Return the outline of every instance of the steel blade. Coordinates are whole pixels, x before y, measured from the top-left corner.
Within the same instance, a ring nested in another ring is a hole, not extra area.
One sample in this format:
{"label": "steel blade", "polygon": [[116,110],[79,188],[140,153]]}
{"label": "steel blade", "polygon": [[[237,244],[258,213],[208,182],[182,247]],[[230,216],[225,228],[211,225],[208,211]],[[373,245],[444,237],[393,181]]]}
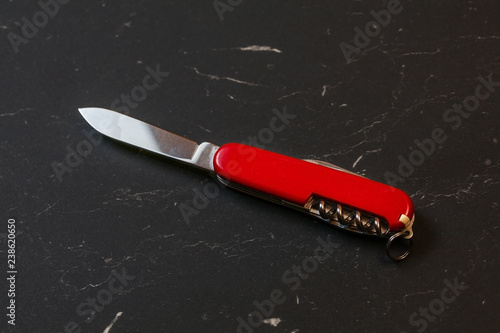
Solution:
{"label": "steel blade", "polygon": [[209,143],[203,143],[199,145],[195,142],[149,124],[118,112],[101,108],[91,107],[89,108],[80,108],[79,110],[83,117],[91,126],[99,132],[118,141],[128,144],[165,156],[189,163],[204,169],[213,170],[213,164],[212,162],[213,154],[218,147]]}

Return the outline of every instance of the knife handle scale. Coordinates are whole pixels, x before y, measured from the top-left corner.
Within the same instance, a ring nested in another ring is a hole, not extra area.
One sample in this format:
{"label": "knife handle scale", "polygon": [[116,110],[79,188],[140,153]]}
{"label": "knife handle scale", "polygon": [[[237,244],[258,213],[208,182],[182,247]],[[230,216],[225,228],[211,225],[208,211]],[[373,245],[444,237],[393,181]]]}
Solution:
{"label": "knife handle scale", "polygon": [[413,204],[409,196],[401,190],[357,175],[298,159],[242,144],[231,143],[221,146],[215,153],[213,163],[216,174],[226,180],[264,193],[298,205],[304,206],[313,195],[327,199],[355,209],[362,210],[383,218],[388,222],[390,230],[399,230],[405,228],[406,223],[413,218],[414,214]]}

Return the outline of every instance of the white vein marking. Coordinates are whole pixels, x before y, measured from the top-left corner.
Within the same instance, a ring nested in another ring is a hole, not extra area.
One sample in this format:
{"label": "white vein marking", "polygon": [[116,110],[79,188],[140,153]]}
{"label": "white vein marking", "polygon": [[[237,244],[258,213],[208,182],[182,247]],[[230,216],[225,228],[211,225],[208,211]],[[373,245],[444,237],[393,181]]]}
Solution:
{"label": "white vein marking", "polygon": [[321,94],[322,98],[325,94],[326,92],[327,85],[323,85],[323,90]]}
{"label": "white vein marking", "polygon": [[207,77],[211,79],[218,80],[226,80],[234,82],[251,86],[263,86],[257,83],[247,82],[239,80],[229,77],[221,77],[214,75],[202,73],[196,68],[194,67],[187,67],[192,69],[199,75]]}
{"label": "white vein marking", "polygon": [[268,46],[250,45],[252,46],[242,47],[225,48],[219,49],[214,49],[223,51],[232,50],[246,51],[261,52],[269,52],[282,53],[282,51],[278,49]]}
{"label": "white vein marking", "polygon": [[0,117],[9,116],[14,116],[21,112],[33,110],[35,109],[29,108],[22,108],[14,112],[10,113],[8,113],[0,114]]}
{"label": "white vein marking", "polygon": [[352,167],[355,168],[358,163],[362,158],[364,155],[363,153],[362,156],[361,154],[353,164]]}
{"label": "white vein marking", "polygon": [[266,51],[271,52],[282,53],[282,51],[278,49],[274,48],[272,48],[269,46],[263,46],[254,45],[245,47],[238,48],[234,48],[243,51]]}
{"label": "white vein marking", "polygon": [[111,322],[105,329],[103,332],[104,333],[109,333],[109,332],[112,327],[116,322],[118,319],[122,314],[122,312],[118,312],[115,317]]}
{"label": "white vein marking", "polygon": [[[358,157],[356,161],[353,164],[352,168],[355,168],[358,163],[364,156],[368,154],[380,152],[381,148],[378,149],[367,151]],[[373,124],[372,125],[373,127]]]}

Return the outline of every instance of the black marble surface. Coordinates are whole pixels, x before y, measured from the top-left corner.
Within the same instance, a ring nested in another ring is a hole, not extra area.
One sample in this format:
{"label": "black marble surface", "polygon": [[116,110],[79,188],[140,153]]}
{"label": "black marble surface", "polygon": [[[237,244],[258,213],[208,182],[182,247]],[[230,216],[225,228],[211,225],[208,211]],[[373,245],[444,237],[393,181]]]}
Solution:
{"label": "black marble surface", "polygon": [[[281,2],[226,0],[214,1],[52,1],[0,3],[0,82],[1,230],[2,332],[496,332],[500,329],[499,202],[500,4],[496,1],[293,1]],[[90,128],[76,109],[87,106],[110,107],[201,143],[251,142],[293,157],[322,159],[381,182],[393,182],[412,197],[417,211],[413,253],[404,261],[396,264],[385,257],[383,240],[353,236],[293,211],[231,190],[214,187],[212,178],[200,172],[96,136],[86,137]],[[14,218],[16,231],[15,297],[8,297],[7,239],[9,220]],[[277,111],[294,115],[269,136],[270,123]],[[331,255],[318,262],[314,257],[316,248],[329,239]],[[16,299],[15,326],[8,324],[9,300]],[[192,207],[190,219],[183,218],[180,207]],[[196,194],[206,191],[213,197],[205,201]],[[160,70],[155,82],[148,74]]]}

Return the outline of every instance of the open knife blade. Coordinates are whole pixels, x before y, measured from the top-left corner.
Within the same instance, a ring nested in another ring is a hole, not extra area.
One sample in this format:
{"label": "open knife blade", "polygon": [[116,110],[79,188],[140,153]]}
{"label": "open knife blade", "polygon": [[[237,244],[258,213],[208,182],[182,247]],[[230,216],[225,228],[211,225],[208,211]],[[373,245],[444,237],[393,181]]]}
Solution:
{"label": "open knife blade", "polygon": [[177,135],[126,115],[111,110],[94,107],[80,108],[79,111],[86,121],[95,129],[102,134],[124,143],[132,145],[136,147],[190,164],[199,168],[214,171],[213,160],[213,156],[218,147],[210,143],[205,143],[199,144],[193,141]]}

